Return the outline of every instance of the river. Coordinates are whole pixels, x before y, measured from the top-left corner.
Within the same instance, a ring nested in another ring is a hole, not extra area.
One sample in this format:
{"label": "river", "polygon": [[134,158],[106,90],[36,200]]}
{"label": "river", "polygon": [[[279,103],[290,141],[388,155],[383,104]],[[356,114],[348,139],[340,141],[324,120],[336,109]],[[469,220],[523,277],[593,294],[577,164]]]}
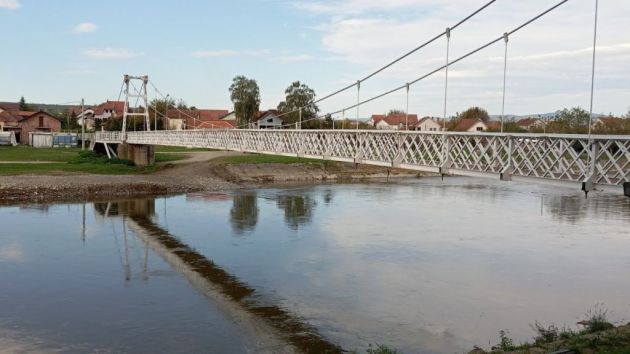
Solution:
{"label": "river", "polygon": [[405,353],[454,353],[498,343],[498,331],[505,328],[516,342],[531,339],[533,322],[574,327],[590,308],[608,309],[608,318],[616,322],[630,319],[630,199],[617,194],[591,193],[587,199],[576,189],[465,178],[428,178],[363,184],[337,184],[236,191],[105,202],[0,207],[0,350],[83,352],[204,352],[223,353],[278,352],[284,345],[314,351],[335,348],[364,351],[369,344],[385,344]]}

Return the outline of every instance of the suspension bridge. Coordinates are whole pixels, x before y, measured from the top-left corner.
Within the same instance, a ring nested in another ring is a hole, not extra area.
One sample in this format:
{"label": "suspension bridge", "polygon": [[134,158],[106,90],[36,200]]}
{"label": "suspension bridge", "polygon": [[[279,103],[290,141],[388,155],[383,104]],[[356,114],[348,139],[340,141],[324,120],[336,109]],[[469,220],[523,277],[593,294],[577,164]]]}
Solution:
{"label": "suspension bridge", "polygon": [[[152,130],[148,110],[153,108],[156,115],[161,115],[155,107],[150,107],[147,96],[147,85],[151,85],[162,98],[166,98],[146,76],[125,76],[121,90],[126,95],[122,131],[95,133],[95,142],[104,145],[107,154],[131,159],[140,164],[152,163],[152,146],[159,145],[219,149],[255,153],[281,155],[382,166],[438,173],[442,175],[456,175],[490,177],[508,181],[522,179],[580,184],[585,193],[598,186],[625,187],[625,193],[630,196],[630,136],[595,135],[591,134],[597,45],[597,28],[599,1],[594,1],[593,53],[591,79],[589,132],[583,135],[533,134],[503,133],[508,62],[508,48],[512,37],[545,16],[559,9],[570,0],[563,0],[519,25],[455,59],[450,58],[450,41],[454,31],[497,1],[492,0],[442,32],[408,52],[355,82],[283,115],[299,113],[300,121],[291,129],[269,130],[244,129],[242,125],[234,129],[182,130]],[[409,92],[411,87],[440,72],[444,72],[444,125],[447,117],[449,68],[502,41],[504,48],[501,133],[476,132],[472,133],[361,130],[358,123],[361,106],[400,91],[406,92],[407,102],[406,115],[409,116]],[[423,75],[372,97],[361,99],[361,85],[372,78],[434,42],[446,38],[446,63]],[[357,102],[310,119],[322,119],[329,116],[346,119],[346,113],[356,110],[357,130],[301,130],[302,110],[311,105],[320,103],[353,88],[357,90]],[[128,116],[143,116],[146,131],[126,132],[126,121]],[[133,109],[129,101],[134,98],[143,100],[145,109]],[[133,85],[134,80],[140,81],[140,90]],[[195,119],[182,111],[183,116]]]}

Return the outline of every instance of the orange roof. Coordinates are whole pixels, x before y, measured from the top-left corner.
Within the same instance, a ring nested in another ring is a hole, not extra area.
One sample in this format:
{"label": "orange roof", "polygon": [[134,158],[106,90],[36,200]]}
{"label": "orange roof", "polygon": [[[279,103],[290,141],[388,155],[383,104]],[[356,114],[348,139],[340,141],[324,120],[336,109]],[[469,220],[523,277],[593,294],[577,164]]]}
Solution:
{"label": "orange roof", "polygon": [[105,102],[100,104],[94,108],[95,114],[97,115],[101,115],[105,113],[105,110],[113,110],[116,114],[121,115],[124,113],[125,102],[123,101],[107,101]]}
{"label": "orange roof", "polygon": [[229,110],[217,109],[204,109],[188,110],[168,109],[166,116],[173,119],[184,119],[193,117],[197,120],[204,121],[211,121],[218,120],[229,114]]}
{"label": "orange roof", "polygon": [[235,127],[232,121],[215,120],[213,121],[204,121],[194,126],[194,129],[234,129]]}
{"label": "orange roof", "polygon": [[[379,122],[384,120],[388,125],[395,125],[406,124],[407,120],[407,114],[394,114],[392,115],[372,115],[372,119],[375,125]],[[418,114],[409,114],[408,119],[409,126],[418,124]]]}
{"label": "orange roof", "polygon": [[517,123],[519,126],[524,127],[529,127],[536,124],[541,120],[537,118],[523,118],[525,119],[520,119]]}
{"label": "orange roof", "polygon": [[476,124],[480,122],[482,123],[484,122],[480,119],[476,118],[467,118],[463,119],[460,119],[454,129],[455,131],[459,131],[463,132],[467,131],[471,128]]}

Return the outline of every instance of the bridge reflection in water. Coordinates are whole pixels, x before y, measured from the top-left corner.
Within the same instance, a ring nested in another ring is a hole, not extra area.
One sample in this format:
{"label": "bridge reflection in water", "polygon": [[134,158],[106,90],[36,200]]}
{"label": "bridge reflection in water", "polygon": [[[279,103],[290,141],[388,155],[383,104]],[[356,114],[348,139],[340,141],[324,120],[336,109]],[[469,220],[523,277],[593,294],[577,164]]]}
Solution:
{"label": "bridge reflection in water", "polygon": [[[154,222],[155,206],[155,199],[136,199],[94,204],[95,211],[103,217],[119,219],[123,225],[125,250],[124,260],[125,276],[127,282],[132,276],[127,251],[127,232],[131,231],[146,244],[142,272],[142,278],[146,280],[147,268],[146,257],[149,247],[177,271],[183,274],[195,287],[213,300],[231,316],[238,318],[238,324],[255,333],[267,332],[267,336],[276,337],[302,352],[313,353],[337,353],[342,352],[340,347],[328,341],[319,334],[316,329],[288,311],[276,305],[268,303],[252,288],[202,254],[183,242],[176,236]],[[234,195],[234,203],[231,214],[234,230],[243,232],[254,228],[257,222],[258,209],[256,205],[257,194]],[[293,215],[300,220],[310,214],[304,206],[309,204],[297,199],[288,197],[278,202],[287,209],[288,220],[293,220]],[[272,352],[290,352],[284,342],[276,342]],[[298,228],[299,222],[292,223]]]}

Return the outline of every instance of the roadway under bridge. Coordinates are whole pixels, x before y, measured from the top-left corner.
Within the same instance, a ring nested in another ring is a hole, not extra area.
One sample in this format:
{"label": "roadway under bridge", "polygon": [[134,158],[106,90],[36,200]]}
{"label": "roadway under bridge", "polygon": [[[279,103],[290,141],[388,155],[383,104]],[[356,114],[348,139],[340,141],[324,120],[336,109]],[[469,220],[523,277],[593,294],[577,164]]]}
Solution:
{"label": "roadway under bridge", "polygon": [[436,173],[444,175],[456,175],[499,178],[503,180],[534,180],[579,184],[586,193],[598,186],[622,190],[630,197],[630,136],[529,134],[469,133],[360,130],[214,130],[119,132],[99,132],[95,134],[95,142],[103,145],[110,156],[122,151],[123,157],[131,159],[140,164],[152,163],[153,145],[217,149],[255,153],[300,157],[389,167]]}

